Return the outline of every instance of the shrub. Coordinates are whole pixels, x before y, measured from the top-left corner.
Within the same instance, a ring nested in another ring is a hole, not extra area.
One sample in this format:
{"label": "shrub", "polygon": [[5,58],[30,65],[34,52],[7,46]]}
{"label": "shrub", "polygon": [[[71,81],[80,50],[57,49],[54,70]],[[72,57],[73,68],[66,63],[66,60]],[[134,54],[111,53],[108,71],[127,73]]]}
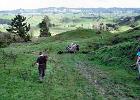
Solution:
{"label": "shrub", "polygon": [[97,31],[96,34],[101,34],[101,31]]}
{"label": "shrub", "polygon": [[11,34],[7,33],[0,32],[0,47],[5,47],[9,45],[12,41],[12,38]]}
{"label": "shrub", "polygon": [[117,44],[123,41],[123,38],[120,38],[119,35],[116,35],[110,39],[110,41],[112,45]]}
{"label": "shrub", "polygon": [[40,37],[46,37],[51,36],[51,33],[49,31],[50,24],[50,20],[48,16],[45,16],[42,21],[43,22],[39,23],[40,33]]}
{"label": "shrub", "polygon": [[129,65],[133,63],[134,63],[136,55],[137,49],[140,45],[140,43],[138,42],[126,42],[112,46],[108,46],[101,48],[100,49],[96,51],[94,58],[95,59],[100,59],[101,62],[107,65],[109,64],[110,65],[125,65],[123,66]]}

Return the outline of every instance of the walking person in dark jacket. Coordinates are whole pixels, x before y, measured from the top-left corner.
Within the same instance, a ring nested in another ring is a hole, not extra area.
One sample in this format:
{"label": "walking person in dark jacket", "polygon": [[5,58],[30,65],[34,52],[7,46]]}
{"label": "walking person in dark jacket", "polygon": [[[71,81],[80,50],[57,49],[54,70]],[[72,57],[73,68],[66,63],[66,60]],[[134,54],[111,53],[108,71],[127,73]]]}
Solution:
{"label": "walking person in dark jacket", "polygon": [[48,56],[47,55],[43,55],[43,53],[41,51],[39,54],[39,57],[38,57],[36,62],[38,66],[39,76],[39,80],[42,81],[43,81],[45,75],[46,63],[48,59]]}

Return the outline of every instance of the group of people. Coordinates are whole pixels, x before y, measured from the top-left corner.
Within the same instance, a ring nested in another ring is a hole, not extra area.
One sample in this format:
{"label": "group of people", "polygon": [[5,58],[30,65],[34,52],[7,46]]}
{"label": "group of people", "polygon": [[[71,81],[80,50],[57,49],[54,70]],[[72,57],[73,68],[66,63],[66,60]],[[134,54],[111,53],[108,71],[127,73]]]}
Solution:
{"label": "group of people", "polygon": [[[40,52],[38,57],[36,61],[36,63],[38,67],[39,76],[39,80],[42,82],[44,80],[45,74],[46,66],[48,59],[48,55],[44,54],[41,52]],[[69,53],[76,53],[74,52],[79,51],[79,45],[72,43],[69,45],[68,46],[66,49]]]}
{"label": "group of people", "polygon": [[[41,81],[43,81],[45,75],[46,65],[46,64],[48,60],[48,55],[46,55],[41,52],[40,51],[39,56],[37,59],[36,64],[38,65],[39,79]],[[136,66],[137,66],[139,74],[138,80],[140,80],[140,49],[139,47],[137,54]],[[72,43],[73,44],[69,45],[67,49],[71,51],[69,52],[74,52],[72,48],[74,47],[77,47],[77,45]],[[76,49],[77,49],[78,48],[76,48]]]}
{"label": "group of people", "polygon": [[66,47],[66,50],[70,53],[76,53],[74,52],[79,51],[79,45],[77,44],[72,43]]}

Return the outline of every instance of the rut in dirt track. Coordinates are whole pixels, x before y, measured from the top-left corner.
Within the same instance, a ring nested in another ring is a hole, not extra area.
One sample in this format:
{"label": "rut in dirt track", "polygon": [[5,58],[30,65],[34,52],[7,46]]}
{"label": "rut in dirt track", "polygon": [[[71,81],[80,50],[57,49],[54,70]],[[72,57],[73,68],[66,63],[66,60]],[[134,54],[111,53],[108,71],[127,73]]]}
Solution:
{"label": "rut in dirt track", "polygon": [[[83,62],[80,61],[75,63],[76,64],[76,68],[80,73],[81,74],[86,78],[91,85],[93,85],[100,95],[101,95],[105,98],[109,99],[110,96],[116,97],[116,99],[119,95],[120,98],[125,98],[134,99],[133,96],[125,94],[125,92],[124,94],[122,90],[121,92],[122,87],[126,87],[122,84],[118,84],[113,82],[113,80],[109,79],[108,73],[106,73],[94,67],[94,65],[89,64],[91,63]],[[138,100],[136,97],[135,100]]]}

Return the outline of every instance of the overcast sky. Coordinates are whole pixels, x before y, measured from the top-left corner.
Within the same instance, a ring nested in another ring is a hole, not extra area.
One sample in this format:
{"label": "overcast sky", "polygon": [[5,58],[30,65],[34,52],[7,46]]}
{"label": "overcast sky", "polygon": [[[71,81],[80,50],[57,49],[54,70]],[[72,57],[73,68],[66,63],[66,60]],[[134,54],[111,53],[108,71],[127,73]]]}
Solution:
{"label": "overcast sky", "polygon": [[28,9],[36,8],[53,7],[69,7],[73,8],[84,7],[93,7],[91,8],[103,7],[107,8],[112,7],[124,7],[122,8],[127,7],[127,8],[131,7],[136,8],[140,8],[140,0],[1,0],[0,6],[0,10],[8,10],[21,8]]}

